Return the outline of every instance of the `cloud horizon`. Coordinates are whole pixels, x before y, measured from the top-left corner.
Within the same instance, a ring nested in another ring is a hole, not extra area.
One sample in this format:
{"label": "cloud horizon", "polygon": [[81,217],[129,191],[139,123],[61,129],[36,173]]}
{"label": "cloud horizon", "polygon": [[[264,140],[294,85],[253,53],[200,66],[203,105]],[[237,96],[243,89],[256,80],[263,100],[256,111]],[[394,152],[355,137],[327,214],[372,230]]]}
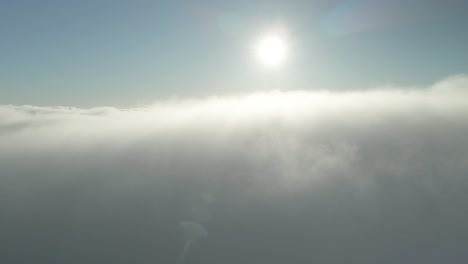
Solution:
{"label": "cloud horizon", "polygon": [[[226,263],[283,263],[287,261],[341,263],[349,259],[369,263],[443,263],[468,260],[465,250],[468,239],[468,102],[468,75],[456,75],[425,88],[386,87],[372,90],[339,92],[321,91],[268,91],[238,96],[212,97],[161,101],[146,107],[127,109],[108,107],[88,108],[0,105],[0,206],[3,216],[0,221],[4,236],[0,240],[8,249],[0,257],[3,263],[25,263],[41,260],[51,263],[101,263],[108,260],[117,263],[158,261],[165,264],[175,260],[182,238],[177,222],[185,219],[205,223],[211,236],[194,249],[193,263],[221,262]],[[280,250],[285,243],[296,246]],[[250,239],[254,246],[246,247]]]}

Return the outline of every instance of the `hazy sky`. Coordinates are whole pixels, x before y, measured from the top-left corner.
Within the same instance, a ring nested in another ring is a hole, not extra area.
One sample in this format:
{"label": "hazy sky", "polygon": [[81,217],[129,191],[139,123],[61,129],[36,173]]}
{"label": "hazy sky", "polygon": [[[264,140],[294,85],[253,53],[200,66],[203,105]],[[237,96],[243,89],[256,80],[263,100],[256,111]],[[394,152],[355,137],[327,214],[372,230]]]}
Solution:
{"label": "hazy sky", "polygon": [[[19,104],[93,106],[97,105],[132,106],[150,102],[154,99],[175,96],[202,96],[212,94],[236,94],[257,90],[280,89],[286,90],[363,89],[390,84],[419,86],[428,85],[449,75],[468,72],[468,64],[465,57],[468,38],[466,32],[468,3],[462,0],[367,0],[263,1],[259,0],[215,1],[84,0],[80,1],[62,0],[0,0],[0,102]],[[251,46],[262,33],[279,24],[286,29],[291,44],[288,62],[279,69],[272,70],[263,68],[252,57]]]}
{"label": "hazy sky", "polygon": [[[467,0],[440,0],[246,1],[48,0],[0,0],[0,264],[158,263],[175,264],[185,244],[181,221],[192,221],[204,226],[209,235],[191,246],[182,264],[241,264],[328,263],[431,264],[468,263],[468,67]],[[285,45],[290,47],[282,64],[261,63],[255,47],[261,46],[271,60]]]}

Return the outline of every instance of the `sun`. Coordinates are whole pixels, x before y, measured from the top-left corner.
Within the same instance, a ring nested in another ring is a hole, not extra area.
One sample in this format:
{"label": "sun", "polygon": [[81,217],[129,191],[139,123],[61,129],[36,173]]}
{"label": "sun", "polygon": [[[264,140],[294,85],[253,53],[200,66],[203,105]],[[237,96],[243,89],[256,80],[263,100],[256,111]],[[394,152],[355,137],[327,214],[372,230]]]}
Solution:
{"label": "sun", "polygon": [[258,42],[255,49],[256,56],[260,63],[266,66],[278,66],[282,64],[285,60],[287,55],[287,45],[285,40],[280,35],[274,34],[269,34],[262,37]]}

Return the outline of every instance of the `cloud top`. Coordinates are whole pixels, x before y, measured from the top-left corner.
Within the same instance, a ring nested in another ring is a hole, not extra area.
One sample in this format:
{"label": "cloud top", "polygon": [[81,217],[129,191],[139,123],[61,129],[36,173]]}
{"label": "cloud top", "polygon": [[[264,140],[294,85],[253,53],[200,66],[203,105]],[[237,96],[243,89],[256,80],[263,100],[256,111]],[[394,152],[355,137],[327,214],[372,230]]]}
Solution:
{"label": "cloud top", "polygon": [[[455,256],[467,257],[461,249],[461,242],[468,242],[468,226],[466,205],[468,189],[468,76],[459,75],[446,79],[428,88],[410,89],[391,87],[366,91],[337,92],[321,91],[271,91],[239,96],[162,101],[143,108],[123,109],[104,107],[90,109],[4,105],[0,106],[0,203],[4,217],[0,222],[12,239],[12,251],[6,255],[14,260],[22,257],[17,251],[23,241],[43,239],[45,225],[57,235],[49,237],[50,244],[58,247],[60,240],[68,246],[87,241],[100,230],[97,240],[111,244],[110,251],[120,246],[107,235],[125,229],[135,241],[135,249],[152,236],[136,232],[133,223],[138,223],[146,230],[160,230],[159,246],[169,245],[176,233],[166,234],[167,225],[186,218],[218,227],[220,231],[254,226],[253,233],[263,229],[258,211],[275,217],[269,220],[289,245],[304,235],[310,240],[301,242],[296,249],[284,249],[283,256],[299,256],[305,259],[341,263],[337,254],[307,256],[307,246],[319,248],[333,240],[338,251],[361,260],[392,256],[387,247],[394,246],[396,258],[404,262]],[[77,251],[68,247],[62,257],[77,256]],[[414,252],[405,255],[405,245],[415,248]],[[303,231],[284,224],[287,219]],[[108,261],[108,255],[99,253],[96,257]],[[355,235],[360,232],[352,248],[349,243]],[[440,255],[427,253],[424,247],[432,249]],[[241,241],[243,237],[232,235],[232,241]],[[373,245],[376,250],[369,252],[363,249]],[[30,246],[22,246],[39,257]],[[210,260],[207,252],[203,260]],[[280,245],[268,244],[272,248]]]}

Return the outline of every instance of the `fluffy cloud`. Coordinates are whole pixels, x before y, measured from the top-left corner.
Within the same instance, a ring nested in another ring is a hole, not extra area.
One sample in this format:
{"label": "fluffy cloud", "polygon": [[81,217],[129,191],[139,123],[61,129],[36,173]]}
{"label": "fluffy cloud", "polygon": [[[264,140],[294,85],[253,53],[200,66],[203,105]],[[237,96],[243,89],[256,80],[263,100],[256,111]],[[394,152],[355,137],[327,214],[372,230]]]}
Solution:
{"label": "fluffy cloud", "polygon": [[189,219],[206,224],[210,237],[196,246],[188,257],[191,263],[351,263],[460,263],[468,260],[468,205],[468,76],[454,76],[427,88],[407,88],[389,87],[367,91],[342,92],[276,91],[239,96],[165,101],[140,109],[43,107],[6,105],[0,106],[0,217],[1,241],[5,248],[0,255],[1,263],[104,263],[175,263],[183,240],[178,221]]}

